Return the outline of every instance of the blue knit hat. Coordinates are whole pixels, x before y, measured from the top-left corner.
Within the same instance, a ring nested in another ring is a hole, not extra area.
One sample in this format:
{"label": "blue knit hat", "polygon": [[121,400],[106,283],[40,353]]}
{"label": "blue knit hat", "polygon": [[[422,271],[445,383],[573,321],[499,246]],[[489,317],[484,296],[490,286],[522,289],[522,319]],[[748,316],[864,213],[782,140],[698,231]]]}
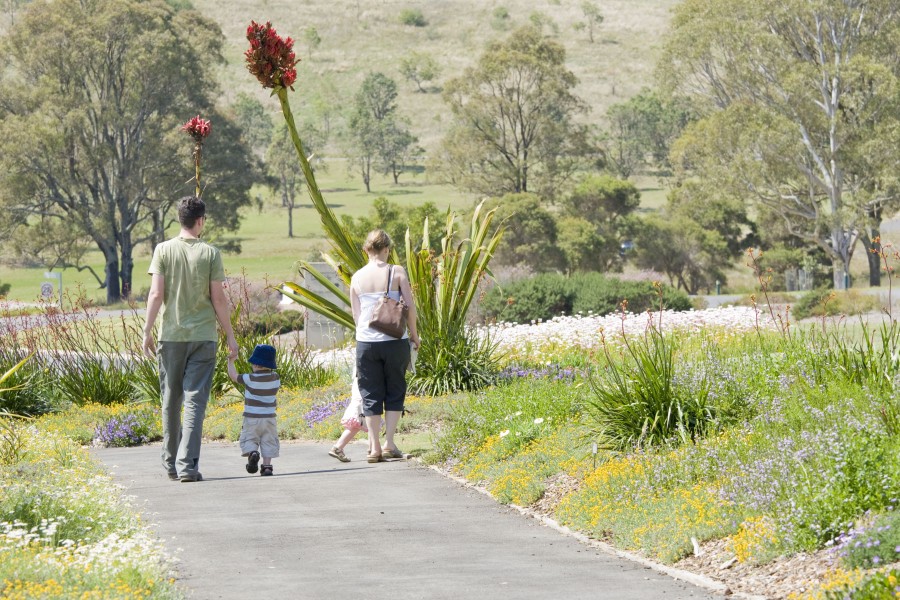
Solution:
{"label": "blue knit hat", "polygon": [[250,364],[271,369],[276,369],[276,364],[275,360],[276,354],[276,350],[273,346],[265,344],[260,344],[255,347],[253,352],[248,361]]}

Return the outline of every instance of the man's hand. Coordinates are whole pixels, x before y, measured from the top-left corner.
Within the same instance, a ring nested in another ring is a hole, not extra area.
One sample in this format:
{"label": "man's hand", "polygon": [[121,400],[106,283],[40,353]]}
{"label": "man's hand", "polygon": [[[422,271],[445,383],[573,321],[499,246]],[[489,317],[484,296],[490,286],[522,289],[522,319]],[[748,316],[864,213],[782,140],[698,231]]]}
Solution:
{"label": "man's hand", "polygon": [[227,344],[229,351],[229,356],[228,354],[230,360],[236,360],[239,354],[239,347],[234,335],[227,336]]}
{"label": "man's hand", "polygon": [[152,333],[145,332],[144,334],[142,347],[145,355],[150,358],[154,357],[156,353],[156,346],[153,337]]}

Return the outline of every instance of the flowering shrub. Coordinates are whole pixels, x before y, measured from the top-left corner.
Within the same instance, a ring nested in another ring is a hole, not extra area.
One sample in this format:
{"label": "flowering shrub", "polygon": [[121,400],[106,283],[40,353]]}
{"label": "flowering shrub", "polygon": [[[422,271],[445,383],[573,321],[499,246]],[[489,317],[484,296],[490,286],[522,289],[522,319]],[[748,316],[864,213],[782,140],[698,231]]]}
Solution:
{"label": "flowering shrub", "polygon": [[309,428],[312,428],[329,418],[339,413],[343,413],[349,403],[350,398],[347,398],[313,406],[303,417]]}
{"label": "flowering shrub", "polygon": [[105,423],[97,426],[94,435],[93,445],[108,447],[122,447],[135,446],[147,443],[150,439],[150,428],[148,424],[141,422],[134,414],[129,414],[122,417],[112,417]]}
{"label": "flowering shrub", "polygon": [[849,567],[869,568],[900,561],[900,514],[892,510],[873,519],[862,519],[864,525],[857,525],[838,537],[835,549]]}
{"label": "flowering shrub", "polygon": [[[488,457],[493,455],[498,459],[512,454],[546,432],[572,420],[579,409],[585,390],[577,384],[573,385],[563,380],[518,378],[505,385],[470,394],[454,402],[451,417],[443,424],[441,435],[436,441],[433,459],[439,461],[468,461],[463,457]],[[487,452],[484,445],[490,445],[491,453]]]}
{"label": "flowering shrub", "polygon": [[758,561],[768,557],[772,547],[777,547],[777,538],[772,520],[764,516],[750,518],[741,523],[738,532],[729,538],[729,545],[736,558],[741,562]]}
{"label": "flowering shrub", "polygon": [[862,576],[858,571],[853,573],[852,579],[856,579],[856,583],[847,583],[824,591],[824,600],[844,600],[848,599],[859,600],[895,600],[900,594],[900,570],[891,569]]}
{"label": "flowering shrub", "polygon": [[540,379],[549,378],[563,381],[574,382],[576,378],[581,374],[573,368],[552,364],[547,364],[546,366],[540,367],[525,367],[517,365],[510,365],[506,367],[499,373],[497,377],[499,381],[510,381],[519,378],[527,378]]}
{"label": "flowering shrub", "polygon": [[43,415],[38,419],[37,424],[40,430],[56,434],[64,435],[81,445],[88,445],[94,443],[99,431],[106,428],[107,424],[114,421],[120,423],[134,423],[129,427],[147,442],[162,439],[160,408],[157,403],[124,404],[104,405],[91,403],[80,407],[72,407],[64,411]]}
{"label": "flowering shrub", "polygon": [[[666,561],[674,561],[692,551],[691,536],[701,540],[716,538],[732,532],[736,521],[740,521],[740,507],[722,500],[712,473],[702,473],[692,469],[685,453],[680,449],[666,454],[648,453],[618,457],[605,457],[603,463],[586,476],[580,489],[562,500],[557,509],[557,517],[560,521],[625,548],[642,551]],[[577,466],[569,462],[569,469]]]}
{"label": "flowering shrub", "polygon": [[98,466],[88,453],[63,435],[39,430],[33,426],[19,425],[27,450],[16,465],[0,467],[0,553],[0,595],[4,598],[120,598],[162,599],[180,597],[171,580],[171,561],[133,508],[123,499],[120,488],[107,475],[101,475]]}

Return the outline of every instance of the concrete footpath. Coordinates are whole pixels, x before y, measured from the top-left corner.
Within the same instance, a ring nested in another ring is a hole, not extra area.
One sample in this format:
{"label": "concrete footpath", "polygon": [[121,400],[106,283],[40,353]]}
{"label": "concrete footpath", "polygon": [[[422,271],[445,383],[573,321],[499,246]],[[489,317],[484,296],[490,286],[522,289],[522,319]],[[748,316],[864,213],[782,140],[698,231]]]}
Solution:
{"label": "concrete footpath", "polygon": [[228,443],[204,443],[199,466],[205,481],[194,483],[170,482],[159,461],[160,446],[93,450],[142,509],[171,553],[179,558],[179,579],[192,599],[288,598],[310,600],[357,597],[387,599],[583,599],[634,600],[718,598],[715,594],[672,579],[643,566],[605,554],[522,515],[427,468],[401,460],[375,464],[365,463],[365,444],[357,441],[346,449],[353,462],[341,463],[327,455],[328,445],[308,442],[282,443],[282,456],[274,461],[275,477],[247,474],[237,445]]}

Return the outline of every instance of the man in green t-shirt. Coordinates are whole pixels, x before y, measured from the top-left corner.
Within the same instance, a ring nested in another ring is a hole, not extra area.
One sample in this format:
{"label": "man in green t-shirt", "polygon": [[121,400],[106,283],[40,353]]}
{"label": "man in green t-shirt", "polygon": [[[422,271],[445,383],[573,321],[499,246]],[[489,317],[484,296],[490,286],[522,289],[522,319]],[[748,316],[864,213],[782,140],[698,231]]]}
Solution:
{"label": "man in green t-shirt", "polygon": [[[158,357],[162,400],[163,443],[162,461],[170,479],[191,482],[203,480],[198,468],[202,434],[202,426],[211,388],[216,360],[217,322],[225,333],[230,357],[237,358],[238,348],[230,321],[230,313],[224,289],[225,275],[221,255],[217,249],[199,239],[205,223],[205,205],[202,199],[190,195],[179,200],[178,211],[181,230],[177,237],[157,245],[148,271],[152,278],[148,299],[146,324],[144,328],[143,347],[145,354]],[[154,345],[153,328],[161,309],[161,324],[158,344]]]}

